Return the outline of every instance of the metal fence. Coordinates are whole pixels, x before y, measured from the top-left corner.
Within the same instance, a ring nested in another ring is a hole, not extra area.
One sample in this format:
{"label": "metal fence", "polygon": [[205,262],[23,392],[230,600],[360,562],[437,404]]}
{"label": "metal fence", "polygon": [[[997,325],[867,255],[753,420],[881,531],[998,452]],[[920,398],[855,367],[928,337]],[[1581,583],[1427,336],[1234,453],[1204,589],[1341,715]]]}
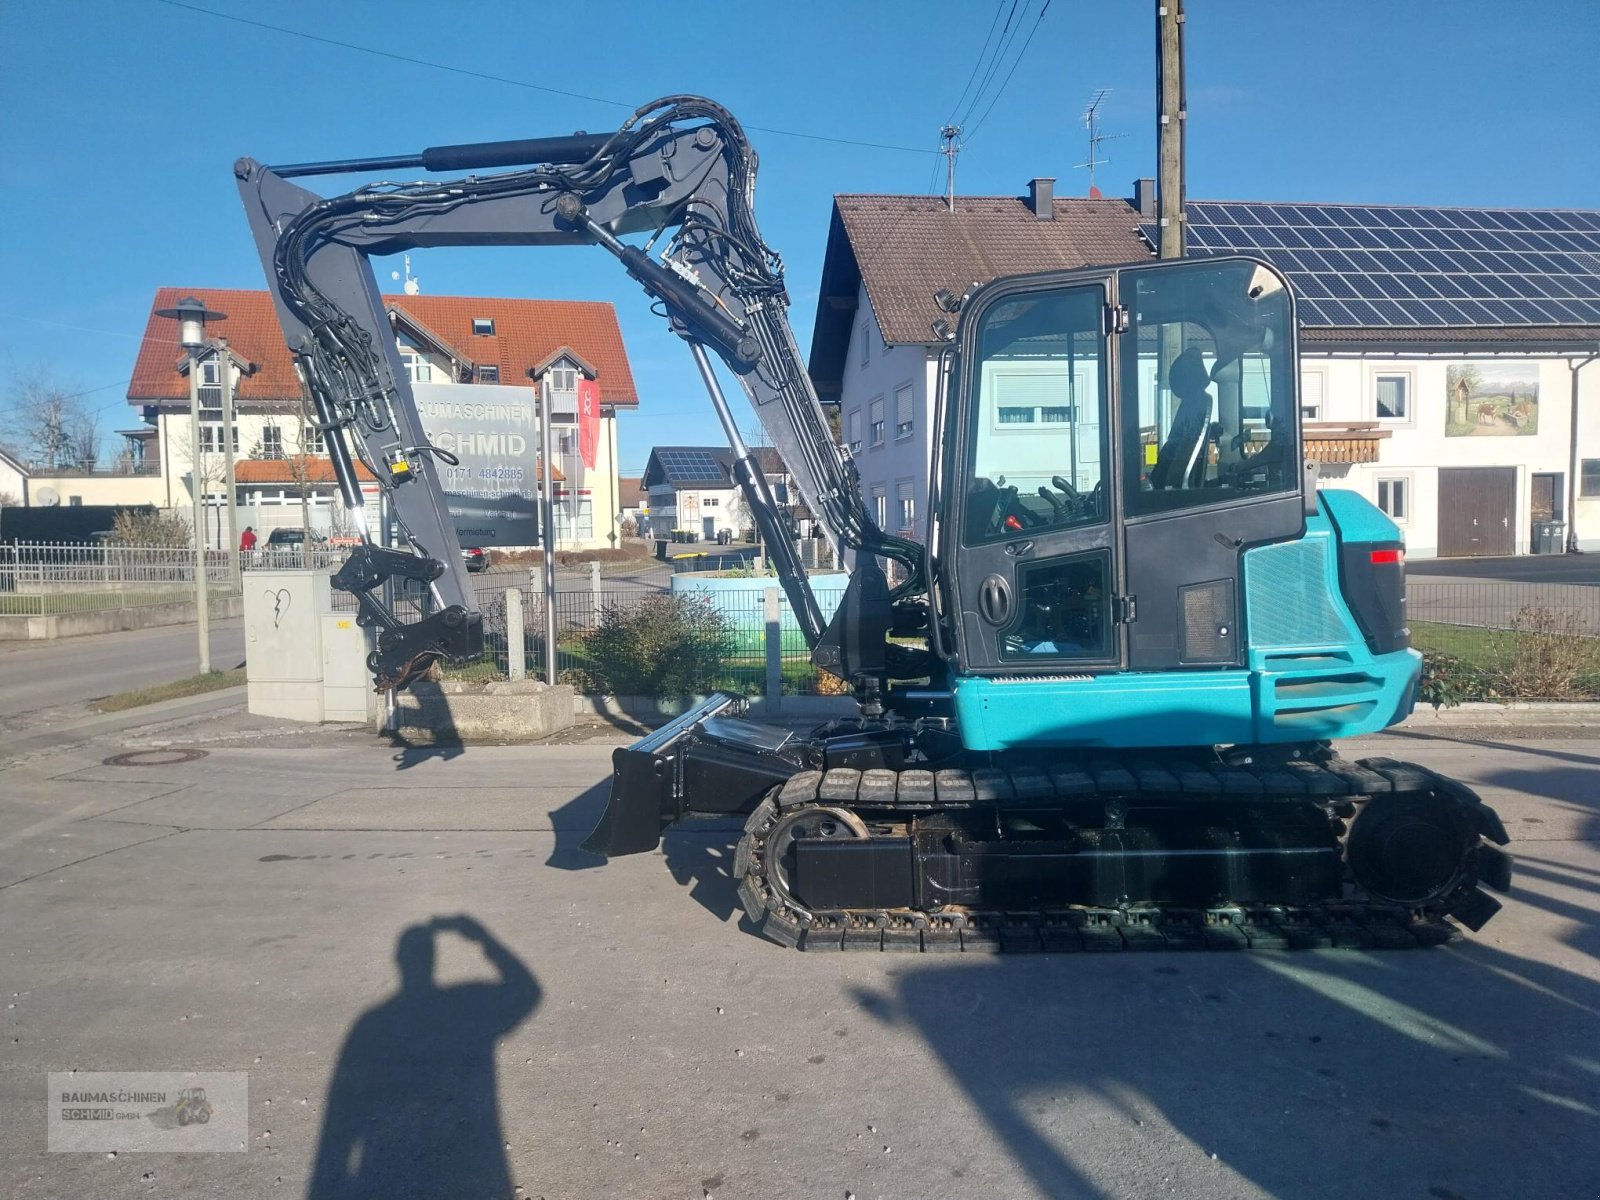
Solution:
{"label": "metal fence", "polygon": [[1407,581],[1407,618],[1414,645],[1425,657],[1425,692],[1455,700],[1530,701],[1600,699],[1600,585],[1521,582],[1410,576]]}
{"label": "metal fence", "polygon": [[[192,601],[195,590],[194,550],[186,547],[144,547],[20,542],[0,545],[0,615],[44,616]],[[204,568],[211,602],[232,593],[227,552],[206,551]]]}

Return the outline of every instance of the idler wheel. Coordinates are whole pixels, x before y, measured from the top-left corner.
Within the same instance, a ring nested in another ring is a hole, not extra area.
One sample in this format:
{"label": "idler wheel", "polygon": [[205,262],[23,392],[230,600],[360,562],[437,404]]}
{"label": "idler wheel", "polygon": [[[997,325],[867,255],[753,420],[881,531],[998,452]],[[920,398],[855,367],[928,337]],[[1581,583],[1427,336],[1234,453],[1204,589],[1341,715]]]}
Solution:
{"label": "idler wheel", "polygon": [[1366,802],[1353,819],[1346,843],[1346,860],[1357,883],[1374,898],[1418,908],[1448,897],[1471,873],[1478,835],[1461,803],[1434,791],[1379,794]]}

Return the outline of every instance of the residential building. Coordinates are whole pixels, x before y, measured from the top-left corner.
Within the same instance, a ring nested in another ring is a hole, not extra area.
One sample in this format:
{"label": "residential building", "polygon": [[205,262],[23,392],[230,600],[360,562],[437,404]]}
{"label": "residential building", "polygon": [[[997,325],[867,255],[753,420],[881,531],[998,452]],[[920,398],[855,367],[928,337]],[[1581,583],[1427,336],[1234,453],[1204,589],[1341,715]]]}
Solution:
{"label": "residential building", "polygon": [[646,533],[646,525],[648,518],[649,496],[643,485],[641,476],[619,476],[620,516],[622,522],[631,522],[640,537]]}
{"label": "residential building", "polygon": [[1148,258],[1133,211],[1125,200],[1055,200],[1051,180],[1034,180],[1026,197],[958,197],[953,213],[941,196],[836,195],[826,250],[812,342],[810,371],[821,400],[840,406],[840,436],[856,463],[869,515],[886,531],[920,540],[925,532],[928,470],[933,444],[931,421],[940,340],[933,322],[948,318],[933,298],[943,288],[959,295],[974,285],[1008,273],[1062,269]]}
{"label": "residential building", "polygon": [[[220,508],[224,495],[221,389],[225,378],[233,383],[236,409],[234,442],[239,523],[261,531],[302,524],[308,512],[315,529],[337,532],[340,510],[322,436],[303,403],[298,379],[267,291],[163,288],[156,293],[127,397],[143,416],[142,442],[144,460],[159,463],[160,505],[185,508],[192,504],[191,477],[198,473],[207,507]],[[466,400],[503,396],[505,388],[549,387],[558,544],[565,549],[608,547],[620,526],[621,499],[616,470],[616,418],[638,406],[635,384],[613,308],[607,303],[450,296],[393,295],[382,297],[395,337],[395,362],[413,384],[446,385]],[[155,314],[188,294],[228,316],[206,330],[218,347],[200,361],[200,472],[191,471],[189,386],[175,321]],[[595,467],[585,467],[578,447],[576,387],[580,378],[594,379],[601,389],[601,415]],[[529,438],[525,477],[537,478],[537,438]],[[207,523],[211,542],[220,545],[221,520]]]}
{"label": "residential building", "polygon": [[[709,541],[726,532],[737,538],[754,528],[754,519],[732,477],[733,452],[726,447],[669,447],[652,448],[641,483],[647,497],[648,536],[665,538],[684,532]],[[789,505],[792,479],[775,450],[769,447],[751,448],[778,505]]]}
{"label": "residential building", "polygon": [[[1319,466],[1322,484],[1357,489],[1402,524],[1412,556],[1525,553],[1539,548],[1536,526],[1574,514],[1577,546],[1600,549],[1600,365],[1589,365],[1600,346],[1600,212],[1189,201],[1189,254],[1242,253],[1266,257],[1287,274],[1298,293],[1306,456]],[[819,296],[809,369],[823,400],[840,405],[841,436],[856,460],[870,512],[887,528],[921,537],[931,439],[929,425],[940,341],[933,322],[949,319],[933,298],[941,288],[958,294],[1000,275],[1149,260],[1153,250],[1154,187],[1141,179],[1131,200],[1054,198],[1050,180],[1034,179],[1025,197],[956,197],[954,212],[938,197],[836,195]]]}

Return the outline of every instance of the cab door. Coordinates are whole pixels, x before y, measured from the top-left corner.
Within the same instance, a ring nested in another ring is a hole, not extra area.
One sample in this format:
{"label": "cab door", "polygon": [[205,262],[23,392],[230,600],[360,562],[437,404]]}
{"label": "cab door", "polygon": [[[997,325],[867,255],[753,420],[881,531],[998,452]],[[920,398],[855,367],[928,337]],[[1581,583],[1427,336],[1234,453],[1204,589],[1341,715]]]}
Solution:
{"label": "cab door", "polygon": [[1106,330],[1110,280],[1080,273],[1003,281],[973,299],[963,321],[958,402],[952,415],[958,430],[947,465],[950,516],[944,557],[951,570],[958,650],[964,673],[1058,673],[1119,667],[1124,651],[1116,617],[1120,548],[1114,535],[1110,358]]}
{"label": "cab door", "polygon": [[1249,547],[1296,538],[1304,531],[1293,305],[1284,279],[1264,263],[1240,259],[1197,259],[1122,270],[1118,277],[1118,374],[1127,666],[1136,671],[1226,667],[1244,663],[1242,555]]}

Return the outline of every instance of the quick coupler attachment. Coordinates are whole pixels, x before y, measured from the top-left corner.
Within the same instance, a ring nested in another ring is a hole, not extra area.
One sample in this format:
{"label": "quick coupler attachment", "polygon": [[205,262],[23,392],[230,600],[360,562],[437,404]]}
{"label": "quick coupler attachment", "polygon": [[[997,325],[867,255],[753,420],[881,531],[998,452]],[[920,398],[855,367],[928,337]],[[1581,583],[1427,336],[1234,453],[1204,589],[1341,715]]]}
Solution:
{"label": "quick coupler attachment", "polygon": [[377,649],[368,656],[367,664],[373,675],[377,692],[403,689],[439,660],[462,661],[479,657],[483,650],[482,615],[453,604],[414,623],[380,628],[377,638]]}

